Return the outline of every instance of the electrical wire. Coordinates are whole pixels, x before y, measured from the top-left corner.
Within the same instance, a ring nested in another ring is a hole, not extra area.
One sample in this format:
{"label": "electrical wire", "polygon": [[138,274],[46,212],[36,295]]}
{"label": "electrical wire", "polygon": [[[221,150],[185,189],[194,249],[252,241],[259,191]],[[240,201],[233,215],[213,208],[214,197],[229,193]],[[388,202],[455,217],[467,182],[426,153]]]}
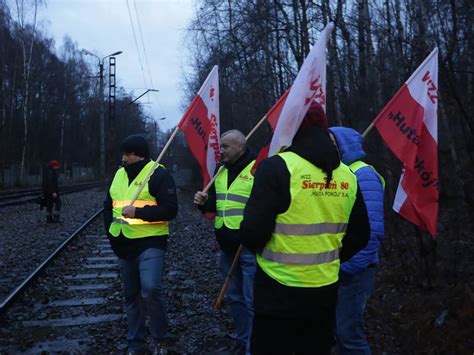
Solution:
{"label": "electrical wire", "polygon": [[149,63],[145,45],[143,37],[143,34],[139,15],[136,3],[136,0],[134,0],[134,5],[136,17],[137,25],[139,33],[144,56],[146,65],[147,67],[149,78],[150,78],[151,88],[154,88],[153,79],[152,81],[152,76]]}
{"label": "electrical wire", "polygon": [[[153,78],[150,67],[148,59],[148,57],[144,40],[143,35],[142,28],[137,6],[136,4],[136,0],[134,0],[134,5],[136,16],[139,33],[144,55],[148,73],[151,85],[151,88],[154,89],[155,87],[153,82]],[[158,93],[155,91],[153,91],[152,98],[153,96],[158,106],[162,113],[162,116],[166,117],[166,113],[164,112],[163,108],[160,103],[158,97]]]}
{"label": "electrical wire", "polygon": [[131,26],[135,44],[137,51],[138,58],[140,67],[142,74],[145,86],[146,87],[148,87],[143,67],[142,59],[141,56],[137,39],[135,28],[133,22],[133,18],[131,13],[129,4],[128,0],[126,0],[126,3],[130,21]]}
{"label": "electrical wire", "polygon": [[[140,65],[145,86],[145,87],[149,88],[143,64],[145,62],[149,80],[152,89],[154,89],[153,77],[151,72],[143,34],[140,18],[136,2],[136,0],[133,2],[134,7],[136,20],[136,24],[140,38],[140,43],[143,51],[143,55],[144,61],[142,59],[140,48],[137,38],[135,28],[133,24],[133,18],[128,1],[127,2],[127,8],[128,10],[136,47],[139,58]],[[156,103],[163,114],[166,118],[166,115],[158,99],[157,91],[151,91],[155,94],[151,96],[154,97]]]}

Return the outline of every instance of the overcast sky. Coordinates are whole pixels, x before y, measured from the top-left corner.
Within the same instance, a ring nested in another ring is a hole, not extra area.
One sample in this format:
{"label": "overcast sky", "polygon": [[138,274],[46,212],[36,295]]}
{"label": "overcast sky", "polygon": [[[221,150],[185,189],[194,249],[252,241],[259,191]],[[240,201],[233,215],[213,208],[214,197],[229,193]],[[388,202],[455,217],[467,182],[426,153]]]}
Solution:
{"label": "overcast sky", "polygon": [[[57,51],[62,45],[64,36],[67,35],[82,48],[86,49],[102,58],[117,51],[123,51],[116,59],[117,86],[122,86],[136,98],[148,88],[158,89],[159,93],[150,93],[138,100],[149,116],[155,120],[165,115],[166,119],[158,122],[163,129],[174,128],[183,113],[180,107],[183,92],[180,87],[183,81],[182,69],[186,63],[187,53],[184,43],[185,29],[192,17],[194,9],[192,0],[127,0],[76,0],[47,0],[47,5],[40,8],[38,17],[42,30],[50,37],[55,39]],[[128,7],[130,12],[141,58],[141,66],[132,28]],[[88,56],[92,65],[97,65],[98,59]],[[104,63],[108,66],[107,58]],[[148,67],[144,52],[148,60]]]}

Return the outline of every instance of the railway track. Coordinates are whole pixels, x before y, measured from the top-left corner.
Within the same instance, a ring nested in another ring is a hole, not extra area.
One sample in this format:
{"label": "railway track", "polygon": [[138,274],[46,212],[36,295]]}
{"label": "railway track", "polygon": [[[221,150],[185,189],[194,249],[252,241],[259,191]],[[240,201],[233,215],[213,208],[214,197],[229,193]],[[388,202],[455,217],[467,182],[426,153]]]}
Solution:
{"label": "railway track", "polygon": [[[18,205],[26,203],[36,202],[41,195],[43,191],[39,188],[32,189],[13,191],[0,191],[0,208],[8,206]],[[105,184],[102,182],[93,182],[89,183],[85,183],[76,185],[66,186],[60,187],[60,193],[62,195],[81,191],[97,187],[103,186]]]}
{"label": "railway track", "polygon": [[[47,263],[39,276],[31,280],[20,293],[13,297],[0,314],[0,354],[36,354],[63,353],[124,354],[127,348],[126,337],[127,329],[122,288],[116,261],[103,230],[103,224],[100,218],[96,218],[67,244],[58,255]],[[214,240],[212,223],[204,219],[192,203],[192,192],[182,191],[178,195],[181,202],[179,215],[170,224],[171,233],[166,256],[163,285],[170,324],[170,336],[169,353],[216,353],[232,346],[232,328],[230,316],[224,308],[219,312],[215,312],[212,307],[223,283],[219,271],[219,254]],[[79,229],[78,219],[90,217],[92,211],[100,209],[102,192],[85,191],[80,200],[66,196],[75,202],[62,224],[46,225],[31,206],[19,207],[15,206],[5,209],[12,216],[4,220],[24,218],[24,223],[10,225],[6,222],[4,231],[12,234],[0,233],[0,242],[10,244],[4,256],[16,254],[16,259],[2,259],[0,279],[7,278],[13,287],[0,289],[0,301],[4,302],[16,284],[20,283],[17,276],[22,268],[22,279],[62,243],[74,229]],[[34,267],[27,268],[26,264],[31,265],[30,259],[37,257],[39,248],[44,248]],[[47,245],[54,236],[54,243]],[[23,236],[18,241],[14,236]]]}
{"label": "railway track", "polygon": [[[0,344],[0,354],[14,354],[18,353],[33,354],[48,352],[85,353],[99,346],[92,339],[89,333],[100,328],[101,324],[114,322],[119,325],[124,319],[116,258],[111,249],[108,240],[101,230],[101,224],[93,221],[103,210],[99,210],[71,235],[0,304],[0,311],[3,315],[8,312],[8,319],[16,321],[16,326],[24,333],[20,338],[25,340],[18,344],[17,340],[10,344]],[[80,242],[73,243],[76,238],[81,238]],[[21,298],[21,304],[14,303]],[[121,329],[127,329],[122,323]],[[94,223],[95,227],[89,228]]]}

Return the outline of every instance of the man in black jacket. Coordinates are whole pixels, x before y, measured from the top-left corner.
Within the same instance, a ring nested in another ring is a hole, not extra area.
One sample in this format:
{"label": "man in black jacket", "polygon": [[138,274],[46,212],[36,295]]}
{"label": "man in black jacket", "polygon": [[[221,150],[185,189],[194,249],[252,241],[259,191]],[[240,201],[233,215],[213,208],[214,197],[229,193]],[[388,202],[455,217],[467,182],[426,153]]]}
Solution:
{"label": "man in black jacket", "polygon": [[176,217],[178,208],[175,184],[171,176],[161,164],[155,170],[132,206],[130,204],[138,189],[144,180],[148,172],[152,170],[154,162],[149,159],[149,151],[147,141],[141,135],[130,135],[121,144],[123,167],[117,171],[108,191],[104,205],[104,219],[105,229],[113,250],[118,257],[122,280],[127,313],[129,354],[139,354],[146,353],[145,328],[146,310],[150,319],[149,328],[152,339],[151,354],[158,354],[163,348],[163,342],[168,336],[167,330],[168,324],[165,304],[162,294],[162,274],[169,230],[167,222]]}
{"label": "man in black jacket", "polygon": [[[255,278],[254,299],[255,314],[251,342],[251,353],[293,353],[330,354],[337,296],[339,263],[347,260],[366,245],[369,238],[369,225],[365,204],[359,191],[356,187],[356,179],[346,166],[340,163],[338,153],[327,132],[328,124],[322,107],[313,103],[287,152],[264,160],[256,172],[253,190],[245,209],[240,231],[240,240],[243,245],[257,254],[257,269]],[[298,173],[291,174],[290,170]]]}
{"label": "man in black jacket", "polygon": [[[224,167],[217,177],[208,194],[201,191],[196,192],[194,202],[202,212],[216,212],[215,225],[215,234],[221,250],[221,269],[223,277],[227,275],[240,243],[238,236],[240,223],[243,217],[243,209],[252,189],[253,179],[251,172],[255,157],[246,147],[246,141],[244,135],[239,130],[231,130],[222,134],[220,148],[221,161],[224,163]],[[256,264],[255,255],[244,249],[239,257],[239,263],[232,276],[227,291],[226,300],[230,307],[236,333],[236,342],[232,350],[236,353],[244,353],[249,341],[253,316],[253,284]]]}
{"label": "man in black jacket", "polygon": [[[47,223],[52,223],[60,221],[60,217],[61,201],[59,194],[58,181],[58,174],[59,164],[57,160],[51,160],[43,174],[42,187],[42,191],[47,211]],[[54,207],[54,214],[53,211],[53,205]]]}

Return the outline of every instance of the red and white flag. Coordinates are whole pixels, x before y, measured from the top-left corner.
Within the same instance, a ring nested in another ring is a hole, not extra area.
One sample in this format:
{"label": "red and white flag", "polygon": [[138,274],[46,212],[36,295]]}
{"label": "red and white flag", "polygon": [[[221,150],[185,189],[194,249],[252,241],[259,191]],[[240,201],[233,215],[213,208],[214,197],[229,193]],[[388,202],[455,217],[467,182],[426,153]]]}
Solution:
{"label": "red and white flag", "polygon": [[438,172],[437,120],[438,88],[438,49],[435,48],[385,107],[375,120],[375,125],[383,139],[392,151],[404,163],[404,168],[395,198],[393,209],[408,220],[429,232],[434,238],[437,226],[439,193]]}
{"label": "red and white flag", "polygon": [[201,167],[203,182],[203,186],[207,185],[214,173],[217,163],[220,159],[219,152],[220,122],[219,117],[219,92],[218,67],[216,64],[211,71],[179,123],[178,127],[184,134],[192,152]]}
{"label": "red and white flag", "polygon": [[260,150],[252,170],[253,174],[262,161],[269,156],[276,154],[286,147],[290,146],[295,135],[312,101],[320,103],[325,110],[326,102],[326,48],[329,37],[334,27],[333,23],[328,23],[324,29],[321,36],[313,47],[305,60],[297,76],[293,85],[289,88],[284,93],[266,114],[266,120],[271,127],[273,134],[271,142]]}
{"label": "red and white flag", "polygon": [[[274,126],[274,131],[268,153],[269,156],[279,153],[284,148],[290,146],[295,135],[312,101],[318,101],[325,109],[326,99],[326,48],[329,37],[334,27],[333,23],[328,23],[322,32],[320,37],[307,56],[289,92],[284,94],[277,103],[272,107],[267,115],[267,120],[272,126],[272,122],[277,122]],[[283,100],[283,96],[287,94],[287,98]]]}

